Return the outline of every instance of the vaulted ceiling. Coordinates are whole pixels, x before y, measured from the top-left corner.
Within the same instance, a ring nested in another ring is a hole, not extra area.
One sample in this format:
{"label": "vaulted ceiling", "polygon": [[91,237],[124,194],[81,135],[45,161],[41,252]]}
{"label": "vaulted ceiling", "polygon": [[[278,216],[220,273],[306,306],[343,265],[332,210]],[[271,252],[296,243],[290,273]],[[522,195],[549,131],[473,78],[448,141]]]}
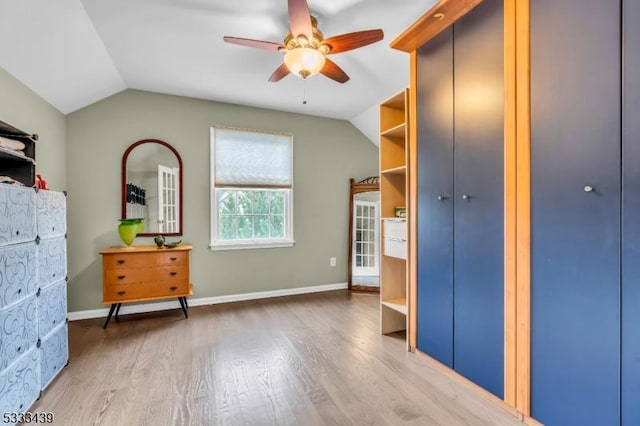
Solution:
{"label": "vaulted ceiling", "polygon": [[376,104],[408,85],[408,55],[390,48],[389,43],[434,4],[436,0],[308,0],[310,12],[317,18],[319,28],[327,36],[381,27],[386,35],[383,41],[355,50],[335,55],[331,57],[352,79],[342,85],[318,74],[306,80],[290,75],[276,84],[266,80],[282,62],[282,54],[223,43],[223,35],[281,42],[289,27],[286,0],[0,0],[0,66],[65,114],[69,113],[128,88],[199,98],[350,120],[373,140],[378,128],[371,128],[377,114]]}

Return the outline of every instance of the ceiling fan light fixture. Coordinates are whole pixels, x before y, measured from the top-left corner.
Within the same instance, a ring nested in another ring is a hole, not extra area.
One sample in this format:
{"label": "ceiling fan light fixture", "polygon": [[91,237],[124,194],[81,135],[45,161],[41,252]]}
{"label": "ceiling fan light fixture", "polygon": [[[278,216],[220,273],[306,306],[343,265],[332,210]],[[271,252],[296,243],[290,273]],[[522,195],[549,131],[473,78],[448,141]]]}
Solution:
{"label": "ceiling fan light fixture", "polygon": [[286,51],[284,58],[284,62],[291,73],[302,78],[306,78],[314,75],[321,71],[325,64],[325,56],[319,51],[315,49],[306,47],[299,47]]}

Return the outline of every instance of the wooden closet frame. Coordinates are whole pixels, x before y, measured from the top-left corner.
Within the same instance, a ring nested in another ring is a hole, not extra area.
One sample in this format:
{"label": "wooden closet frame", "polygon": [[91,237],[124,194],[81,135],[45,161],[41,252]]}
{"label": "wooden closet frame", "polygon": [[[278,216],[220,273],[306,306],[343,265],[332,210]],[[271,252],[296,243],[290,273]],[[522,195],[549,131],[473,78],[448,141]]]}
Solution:
{"label": "wooden closet frame", "polygon": [[[504,277],[504,363],[504,400],[497,397],[424,354],[416,351],[434,365],[457,379],[470,385],[481,394],[529,424],[540,424],[530,417],[530,293],[531,164],[530,145],[531,136],[530,107],[530,0],[504,0]],[[484,0],[441,0],[391,43],[390,47],[410,53],[410,128],[409,207],[414,210],[417,205],[417,102],[417,49],[439,34]],[[416,303],[417,269],[416,262],[412,262],[409,274],[410,296],[409,322],[410,326],[409,345],[415,349],[416,335]],[[417,229],[416,212],[411,210],[408,214],[410,235],[416,235]],[[416,259],[417,251],[416,238],[412,238],[409,248],[409,258]]]}

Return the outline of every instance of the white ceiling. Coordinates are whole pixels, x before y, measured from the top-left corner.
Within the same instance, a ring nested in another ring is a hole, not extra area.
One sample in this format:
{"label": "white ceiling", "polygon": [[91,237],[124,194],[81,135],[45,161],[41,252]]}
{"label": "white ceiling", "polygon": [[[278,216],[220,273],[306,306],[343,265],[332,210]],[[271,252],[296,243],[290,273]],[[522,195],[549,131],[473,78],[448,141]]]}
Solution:
{"label": "white ceiling", "polygon": [[[408,55],[390,48],[389,43],[434,4],[437,0],[308,0],[309,7],[325,37],[366,29],[383,28],[385,35],[384,41],[331,57],[352,79],[342,85],[320,75],[303,80],[291,74],[278,83],[269,83],[267,79],[282,61],[282,54],[223,43],[223,35],[281,42],[288,29],[287,0],[0,0],[0,65],[62,112],[69,113],[128,88],[206,99],[350,120],[371,138],[376,139],[377,128],[371,130],[372,116],[378,114],[375,105],[408,85]],[[306,90],[307,105],[301,104]]]}

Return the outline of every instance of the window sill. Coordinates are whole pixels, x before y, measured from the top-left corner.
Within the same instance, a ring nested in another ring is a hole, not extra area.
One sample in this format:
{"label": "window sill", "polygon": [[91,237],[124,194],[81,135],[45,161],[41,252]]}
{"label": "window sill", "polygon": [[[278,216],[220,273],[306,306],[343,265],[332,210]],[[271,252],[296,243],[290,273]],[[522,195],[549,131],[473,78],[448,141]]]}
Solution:
{"label": "window sill", "polygon": [[237,250],[252,249],[282,248],[295,246],[295,241],[291,240],[278,240],[280,241],[268,242],[249,241],[247,242],[216,242],[209,245],[210,250],[215,251]]}

